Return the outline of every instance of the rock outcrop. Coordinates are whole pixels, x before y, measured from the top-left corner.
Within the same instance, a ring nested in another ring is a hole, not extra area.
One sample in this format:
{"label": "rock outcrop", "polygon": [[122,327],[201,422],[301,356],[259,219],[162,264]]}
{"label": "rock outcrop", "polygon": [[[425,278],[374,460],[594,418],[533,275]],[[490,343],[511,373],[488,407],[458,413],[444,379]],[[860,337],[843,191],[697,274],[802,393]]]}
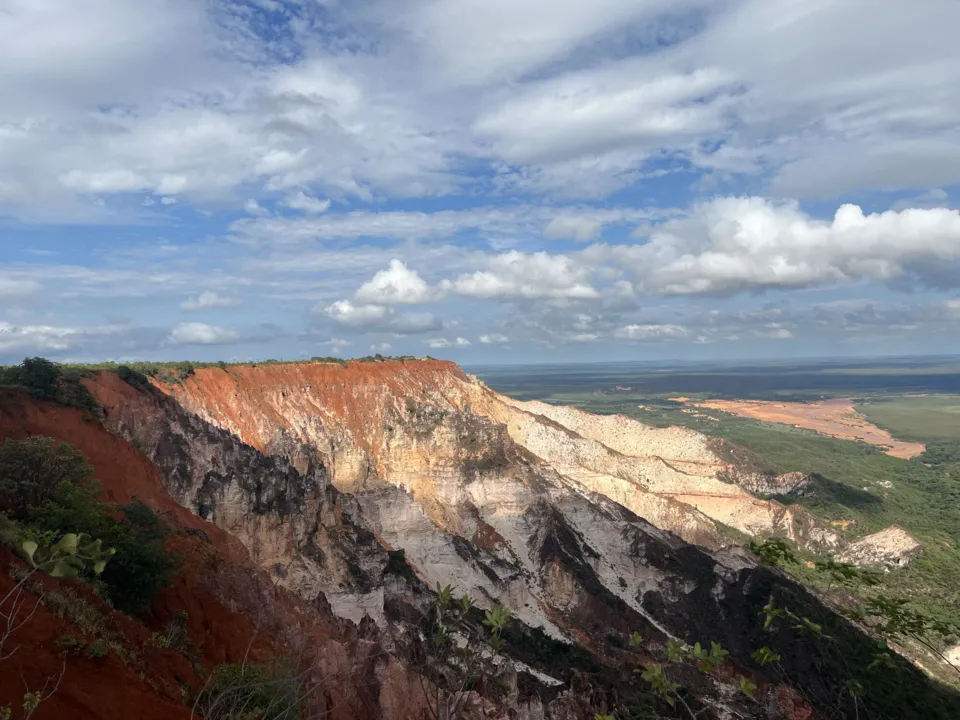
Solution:
{"label": "rock outcrop", "polygon": [[918,555],[922,552],[922,544],[904,529],[895,524],[883,530],[866,536],[850,544],[837,556],[840,561],[863,567],[877,567],[887,569],[906,566]]}

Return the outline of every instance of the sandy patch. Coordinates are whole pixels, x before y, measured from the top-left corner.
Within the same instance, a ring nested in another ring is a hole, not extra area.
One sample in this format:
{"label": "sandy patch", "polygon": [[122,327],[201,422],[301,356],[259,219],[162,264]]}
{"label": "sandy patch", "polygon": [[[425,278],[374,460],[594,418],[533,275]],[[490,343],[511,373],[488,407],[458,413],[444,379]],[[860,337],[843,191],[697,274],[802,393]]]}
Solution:
{"label": "sandy patch", "polygon": [[924,453],[925,447],[922,443],[899,441],[888,432],[872,424],[855,409],[851,399],[834,399],[811,403],[727,400],[712,400],[704,402],[692,402],[685,398],[674,398],[699,407],[718,410],[740,416],[765,421],[791,425],[812,430],[822,434],[842,439],[863,441],[878,446],[891,456],[908,459]]}

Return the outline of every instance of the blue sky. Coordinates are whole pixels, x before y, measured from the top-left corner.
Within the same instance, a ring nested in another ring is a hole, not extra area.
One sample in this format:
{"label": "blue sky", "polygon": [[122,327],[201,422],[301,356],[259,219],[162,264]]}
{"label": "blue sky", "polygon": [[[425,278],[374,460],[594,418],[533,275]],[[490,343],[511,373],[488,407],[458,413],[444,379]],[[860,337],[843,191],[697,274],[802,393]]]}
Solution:
{"label": "blue sky", "polygon": [[471,364],[685,358],[802,357],[960,352],[960,53],[960,3],[950,0],[411,0],[0,0],[0,338],[0,363],[38,354],[61,360],[298,358],[318,355],[427,354]]}

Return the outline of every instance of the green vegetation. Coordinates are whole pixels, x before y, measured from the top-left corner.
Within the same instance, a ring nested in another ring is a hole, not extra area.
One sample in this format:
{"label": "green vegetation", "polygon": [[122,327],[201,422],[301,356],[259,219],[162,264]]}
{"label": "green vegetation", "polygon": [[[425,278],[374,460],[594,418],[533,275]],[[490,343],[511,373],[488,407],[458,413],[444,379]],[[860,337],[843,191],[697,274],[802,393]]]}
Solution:
{"label": "green vegetation", "polygon": [[[505,633],[512,614],[499,603],[480,613],[469,596],[455,597],[452,586],[441,587],[438,583],[434,601],[421,618],[418,629],[421,637],[412,641],[411,653],[424,697],[434,720],[456,720],[460,718],[471,691],[485,683],[489,693],[505,689],[499,680],[500,670],[495,661],[506,645]],[[486,628],[486,635],[480,632],[477,624]],[[468,639],[461,647],[458,637]],[[482,619],[475,624],[478,615]]]}
{"label": "green vegetation", "polygon": [[6,439],[0,447],[0,509],[18,520],[25,520],[31,508],[39,507],[51,502],[63,483],[71,485],[81,485],[88,481],[93,468],[86,464],[85,455],[66,443],[57,444],[51,438],[34,437],[23,440]]}
{"label": "green vegetation", "polygon": [[176,384],[181,383],[194,374],[197,369],[206,368],[217,368],[229,372],[246,366],[250,367],[300,364],[307,362],[326,364],[338,364],[344,367],[350,362],[371,363],[393,361],[416,361],[421,359],[410,355],[394,356],[374,355],[351,359],[328,356],[314,356],[309,361],[301,360],[269,359],[244,362],[227,362],[222,360],[209,362],[195,361],[135,361],[124,363],[107,362],[97,363],[77,363],[56,366],[66,372],[73,373],[80,377],[91,372],[102,371],[115,371],[128,382],[154,378],[167,383]]}
{"label": "green vegetation", "polygon": [[[7,439],[0,447],[0,507],[7,516],[5,536],[16,535],[31,544],[38,557],[56,551],[68,536],[85,546],[77,537],[95,539],[88,542],[107,545],[115,555],[105,569],[96,565],[76,568],[80,577],[101,589],[117,609],[132,615],[148,610],[153,597],[160,588],[167,584],[176,566],[176,559],[163,547],[168,531],[148,507],[137,500],[120,508],[98,502],[99,490],[91,478],[92,470],[83,454],[64,443],[58,445],[50,438],[35,437],[24,440]],[[69,529],[79,535],[60,536],[64,529]],[[114,518],[119,509],[122,519]]]}
{"label": "green vegetation", "polygon": [[42,358],[27,358],[18,366],[0,367],[0,386],[23,388],[38,398],[53,401],[66,406],[79,408],[89,415],[102,420],[103,410],[87,389],[81,384],[82,373],[67,369]]}
{"label": "green vegetation", "polygon": [[252,664],[224,664],[216,667],[194,703],[194,714],[208,720],[297,720],[301,717],[302,689],[301,679],[296,669],[282,664],[271,666]]}
{"label": "green vegetation", "polygon": [[[959,697],[948,689],[928,681],[916,668],[894,654],[890,645],[916,644],[939,656],[942,648],[955,640],[959,629],[906,608],[906,604],[877,593],[864,605],[849,605],[840,612],[869,629],[874,640],[867,640],[836,614],[804,616],[803,611],[771,598],[757,615],[757,630],[751,634],[758,646],[750,654],[751,665],[737,667],[729,662],[729,654],[718,642],[688,644],[677,638],[667,638],[660,651],[633,671],[643,682],[632,692],[624,692],[610,714],[595,714],[595,720],[623,720],[638,718],[700,718],[706,710],[700,689],[712,686],[747,713],[762,700],[756,696],[760,682],[789,686],[809,707],[821,710],[826,718],[914,717],[954,718]],[[849,589],[861,586],[878,588],[881,574],[832,561],[817,563],[816,571]],[[802,564],[785,541],[775,539],[750,545],[763,563],[789,570]],[[628,641],[631,648],[648,651],[644,637],[634,631]],[[816,606],[805,606],[816,613]]]}
{"label": "green vegetation", "polygon": [[887,430],[896,438],[913,441],[926,442],[932,439],[951,441],[960,447],[960,395],[924,395],[913,396],[872,397],[858,403],[857,408],[868,420]]}

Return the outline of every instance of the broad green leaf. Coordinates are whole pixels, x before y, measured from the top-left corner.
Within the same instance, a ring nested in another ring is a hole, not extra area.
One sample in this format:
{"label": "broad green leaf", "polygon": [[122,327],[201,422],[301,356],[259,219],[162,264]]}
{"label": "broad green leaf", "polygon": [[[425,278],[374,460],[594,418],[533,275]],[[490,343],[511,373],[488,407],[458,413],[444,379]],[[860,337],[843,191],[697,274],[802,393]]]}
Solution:
{"label": "broad green leaf", "polygon": [[62,537],[58,543],[53,548],[53,550],[60,551],[72,555],[76,554],[78,546],[78,536],[74,533],[68,533]]}
{"label": "broad green leaf", "polygon": [[34,564],[34,554],[38,548],[38,544],[31,540],[24,540],[21,545],[22,548],[31,563]]}

